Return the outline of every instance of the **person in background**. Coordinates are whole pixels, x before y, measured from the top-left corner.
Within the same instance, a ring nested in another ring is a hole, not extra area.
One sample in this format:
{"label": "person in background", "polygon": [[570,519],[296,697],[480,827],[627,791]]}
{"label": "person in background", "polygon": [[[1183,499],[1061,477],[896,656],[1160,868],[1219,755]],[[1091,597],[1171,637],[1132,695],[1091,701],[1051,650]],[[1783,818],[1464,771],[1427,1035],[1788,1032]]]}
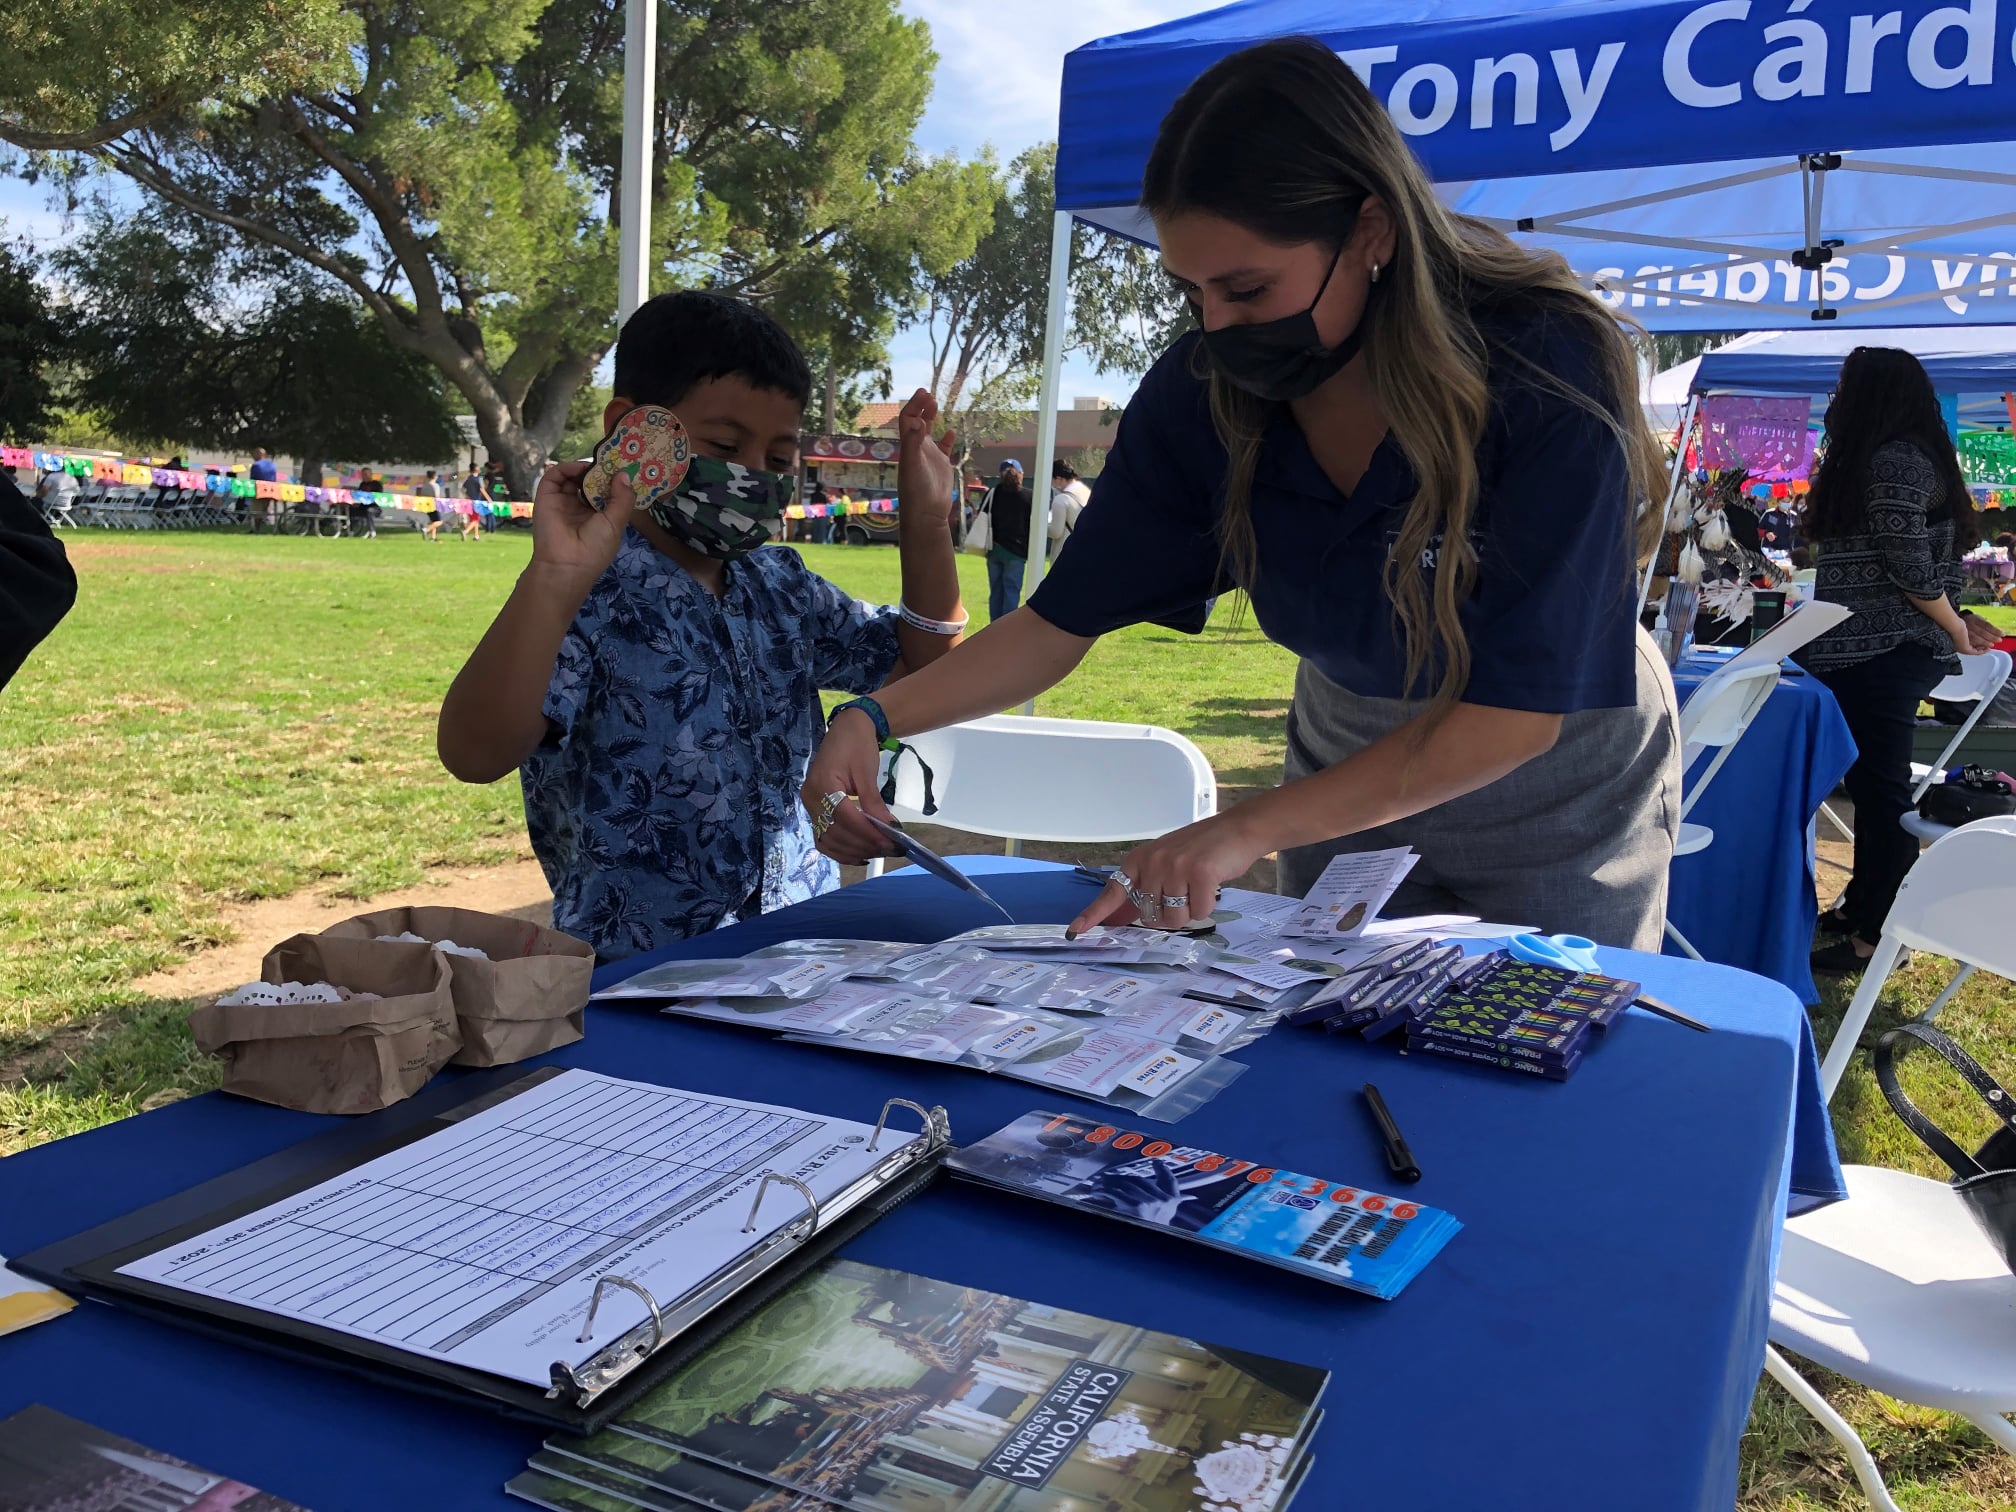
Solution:
{"label": "person in background", "polygon": [[428,501],[427,519],[422,529],[424,539],[431,542],[438,541],[442,519],[440,505],[444,490],[436,468],[427,469],[418,493]]}
{"label": "person in background", "polygon": [[1072,466],[1061,459],[1053,461],[1047,534],[1049,544],[1048,555],[1052,562],[1077,525],[1081,510],[1090,498],[1090,490]]}
{"label": "person in background", "polygon": [[1802,597],[1811,598],[1817,579],[1817,570],[1814,565],[1814,554],[1810,546],[1793,546],[1788,553],[1792,570],[1791,583],[1802,591]]}
{"label": "person in background", "polygon": [[483,530],[482,517],[473,506],[489,502],[489,495],[483,476],[472,459],[460,489],[463,498],[471,502],[472,508],[461,516],[461,537],[465,540],[479,538]]}
{"label": "person in background", "polygon": [[277,481],[277,466],[263,447],[255,447],[252,462],[248,470],[248,476],[255,482],[263,481],[272,482]]}
{"label": "person in background", "polygon": [[[826,545],[832,544],[834,536],[833,518],[827,514],[809,520],[811,541],[815,544]],[[808,503],[827,507],[831,502],[831,496],[823,482],[815,482]]]}
{"label": "person in background", "polygon": [[1023,483],[1023,470],[1019,461],[1005,460],[995,484],[982,508],[990,516],[990,544],[987,559],[989,586],[989,623],[1003,619],[1019,607],[1029,546],[1030,500]]}
{"label": "person in background", "polygon": [[1859,752],[1843,781],[1855,808],[1853,875],[1840,901],[1820,917],[1820,932],[1834,938],[1811,957],[1815,974],[1844,975],[1860,971],[1872,954],[1897,892],[1918,855],[1918,842],[1899,823],[1911,805],[1913,740],[1919,703],[1967,656],[1991,648],[2000,634],[1977,616],[1960,611],[1961,556],[1978,541],[1978,523],[1931,380],[1915,356],[1895,348],[1858,347],[1847,356],[1825,418],[1827,453],[1815,475],[1805,513],[1808,533],[1819,549],[1814,596],[1850,609],[1853,615],[1794,654],[1796,660],[1834,693]]}
{"label": "person in background", "polygon": [[[485,464],[483,479],[486,494],[489,501],[494,504],[507,504],[510,500],[510,489],[503,465],[499,460],[492,459]],[[482,529],[487,533],[494,533],[498,526],[498,517],[493,513],[485,513],[480,517]]]}
{"label": "person in background", "polygon": [[10,475],[0,478],[0,688],[4,688],[32,650],[47,637],[73,605],[77,595],[76,579],[63,547],[36,506],[23,496]]}
{"label": "person in background", "polygon": [[[350,506],[351,534],[366,539],[375,539],[377,535],[376,522],[382,508],[374,503],[356,501]],[[361,470],[356,488],[358,492],[377,494],[385,492],[384,479],[367,466]]]}
{"label": "person in background", "polygon": [[43,475],[37,486],[35,498],[45,519],[55,524],[69,524],[78,497],[79,487],[76,476],[60,466]]}
{"label": "person in background", "polygon": [[[801,553],[765,544],[789,500],[812,373],[791,336],[759,307],[723,295],[687,290],[645,301],[620,330],[605,427],[641,403],[674,409],[691,439],[692,466],[671,497],[641,510],[620,481],[600,511],[581,496],[587,462],[549,465],[535,500],[532,561],[451,688],[440,712],[438,748],[447,770],[466,782],[491,782],[519,770],[531,842],[553,887],[555,926],[590,942],[603,960],[630,956],[837,888],[839,869],[814,847],[839,800],[809,818],[795,797],[821,730],[820,690],[871,694],[945,654],[964,630],[946,491],[903,511],[898,522],[900,605],[874,608],[809,570]],[[928,434],[937,404],[920,389],[899,419],[905,433]]]}

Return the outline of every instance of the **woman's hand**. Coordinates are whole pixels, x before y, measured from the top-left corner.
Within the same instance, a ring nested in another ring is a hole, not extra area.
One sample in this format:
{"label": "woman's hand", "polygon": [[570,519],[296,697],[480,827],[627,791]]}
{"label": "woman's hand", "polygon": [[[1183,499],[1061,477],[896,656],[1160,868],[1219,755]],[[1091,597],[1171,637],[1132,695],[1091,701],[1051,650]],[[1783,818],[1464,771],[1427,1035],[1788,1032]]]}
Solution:
{"label": "woman's hand", "polygon": [[889,824],[896,822],[880,798],[878,786],[880,761],[873,721],[860,709],[842,710],[835,718],[809,764],[806,780],[801,788],[801,800],[812,820],[818,850],[845,865],[861,865],[889,854],[889,844],[865,819],[862,809]]}
{"label": "woman's hand", "polygon": [[532,564],[540,569],[593,583],[609,567],[621,544],[636,500],[626,478],[615,477],[606,508],[597,510],[586,501],[580,482],[593,464],[583,461],[550,463],[542,475],[534,497]]}
{"label": "woman's hand", "polygon": [[1971,654],[1980,654],[1995,648],[2004,637],[2004,632],[1981,616],[1971,611],[1963,611],[1961,618],[1971,644]]}
{"label": "woman's hand", "polygon": [[1165,929],[1182,929],[1214,912],[1220,886],[1245,874],[1271,847],[1251,834],[1235,810],[1194,823],[1136,848],[1123,861],[1119,871],[1132,882],[1132,893],[1142,901],[1138,906],[1119,879],[1110,882],[1068,928],[1075,935],[1102,923],[1128,923],[1138,914],[1141,923]]}

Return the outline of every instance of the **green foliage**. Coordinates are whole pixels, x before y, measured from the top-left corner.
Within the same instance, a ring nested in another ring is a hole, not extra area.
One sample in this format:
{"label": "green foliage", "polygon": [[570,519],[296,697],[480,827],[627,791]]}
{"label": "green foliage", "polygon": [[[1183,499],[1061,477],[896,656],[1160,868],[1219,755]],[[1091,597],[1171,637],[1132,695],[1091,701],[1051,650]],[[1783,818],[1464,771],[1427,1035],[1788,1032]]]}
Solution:
{"label": "green foliage", "polygon": [[1192,318],[1187,305],[1163,271],[1155,250],[1110,233],[1079,225],[1074,231],[1071,343],[1101,370],[1139,377],[1190,325]]}
{"label": "green foliage", "polygon": [[393,346],[376,320],[348,293],[282,263],[270,280],[226,239],[184,216],[119,223],[103,217],[55,260],[78,311],[71,357],[80,372],[76,395],[120,434],[146,445],[194,445],[244,451],[257,445],[316,464],[331,459],[430,462],[453,457],[461,442],[437,372],[416,356]]}
{"label": "green foliage", "polygon": [[34,151],[76,151],[96,147],[205,99],[248,102],[323,83],[346,72],[346,52],[359,34],[358,16],[331,0],[12,0],[0,13],[0,139]]}
{"label": "green foliage", "polygon": [[[222,50],[215,69],[174,76],[189,85],[105,136],[98,160],[240,241],[335,280],[372,312],[391,345],[432,365],[461,395],[486,445],[522,492],[568,428],[571,402],[613,340],[617,236],[607,208],[619,199],[623,0],[261,0],[295,47],[261,73],[259,90],[233,83],[240,43]],[[964,257],[984,223],[985,186],[970,164],[918,158],[910,145],[935,62],[925,26],[900,15],[893,0],[686,0],[661,8],[652,166],[652,287],[713,286],[768,302],[814,356],[851,373],[880,364],[891,310],[909,303],[916,277]],[[138,76],[149,62],[141,0],[95,0],[107,24],[78,32],[36,0],[33,47],[68,46],[70,70]],[[0,123],[46,131],[78,120],[42,90],[0,97]],[[168,19],[212,13],[171,0]],[[207,0],[219,13],[242,0]]]}
{"label": "green foliage", "polygon": [[0,244],[0,437],[38,440],[51,419],[55,396],[49,371],[60,355],[64,335],[62,323],[49,307],[46,292],[38,281],[32,254]]}

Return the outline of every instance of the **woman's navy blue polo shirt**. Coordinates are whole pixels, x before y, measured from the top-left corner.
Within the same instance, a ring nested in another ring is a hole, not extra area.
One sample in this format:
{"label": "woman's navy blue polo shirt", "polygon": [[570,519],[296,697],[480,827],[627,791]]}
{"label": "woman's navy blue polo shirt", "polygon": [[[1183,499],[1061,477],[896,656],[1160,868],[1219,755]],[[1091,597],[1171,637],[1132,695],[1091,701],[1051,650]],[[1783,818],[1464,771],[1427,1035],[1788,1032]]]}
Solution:
{"label": "woman's navy blue polo shirt", "polygon": [[[1165,353],[1139,387],[1076,529],[1029,603],[1043,619],[1072,634],[1090,637],[1144,621],[1200,632],[1212,597],[1245,585],[1262,631],[1353,694],[1387,698],[1406,697],[1404,640],[1384,585],[1386,563],[1417,482],[1391,435],[1380,445],[1356,491],[1346,497],[1324,475],[1287,406],[1278,407],[1263,444],[1252,488],[1251,515],[1257,549],[1255,582],[1237,586],[1225,576],[1218,528],[1227,458],[1213,427],[1193,332]],[[1556,714],[1636,703],[1634,517],[1625,458],[1618,437],[1596,413],[1541,385],[1508,348],[1581,393],[1601,393],[1585,332],[1535,312],[1522,318],[1479,320],[1489,354],[1490,415],[1478,451],[1479,503],[1473,526],[1479,573],[1461,618],[1473,655],[1466,702]],[[1433,670],[1411,696],[1433,691]]]}

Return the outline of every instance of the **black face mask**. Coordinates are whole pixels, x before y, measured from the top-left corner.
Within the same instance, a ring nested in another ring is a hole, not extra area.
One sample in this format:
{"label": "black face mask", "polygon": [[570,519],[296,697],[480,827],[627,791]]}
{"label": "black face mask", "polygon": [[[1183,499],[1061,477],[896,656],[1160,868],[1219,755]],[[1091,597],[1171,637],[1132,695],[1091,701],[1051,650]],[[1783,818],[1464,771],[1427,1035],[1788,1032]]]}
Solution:
{"label": "black face mask", "polygon": [[1341,244],[1314,300],[1300,313],[1265,322],[1229,325],[1202,333],[1205,348],[1215,368],[1233,385],[1268,402],[1289,402],[1308,395],[1348,364],[1361,348],[1365,326],[1364,318],[1336,347],[1324,347],[1312,314],[1334,276],[1343,249]]}

